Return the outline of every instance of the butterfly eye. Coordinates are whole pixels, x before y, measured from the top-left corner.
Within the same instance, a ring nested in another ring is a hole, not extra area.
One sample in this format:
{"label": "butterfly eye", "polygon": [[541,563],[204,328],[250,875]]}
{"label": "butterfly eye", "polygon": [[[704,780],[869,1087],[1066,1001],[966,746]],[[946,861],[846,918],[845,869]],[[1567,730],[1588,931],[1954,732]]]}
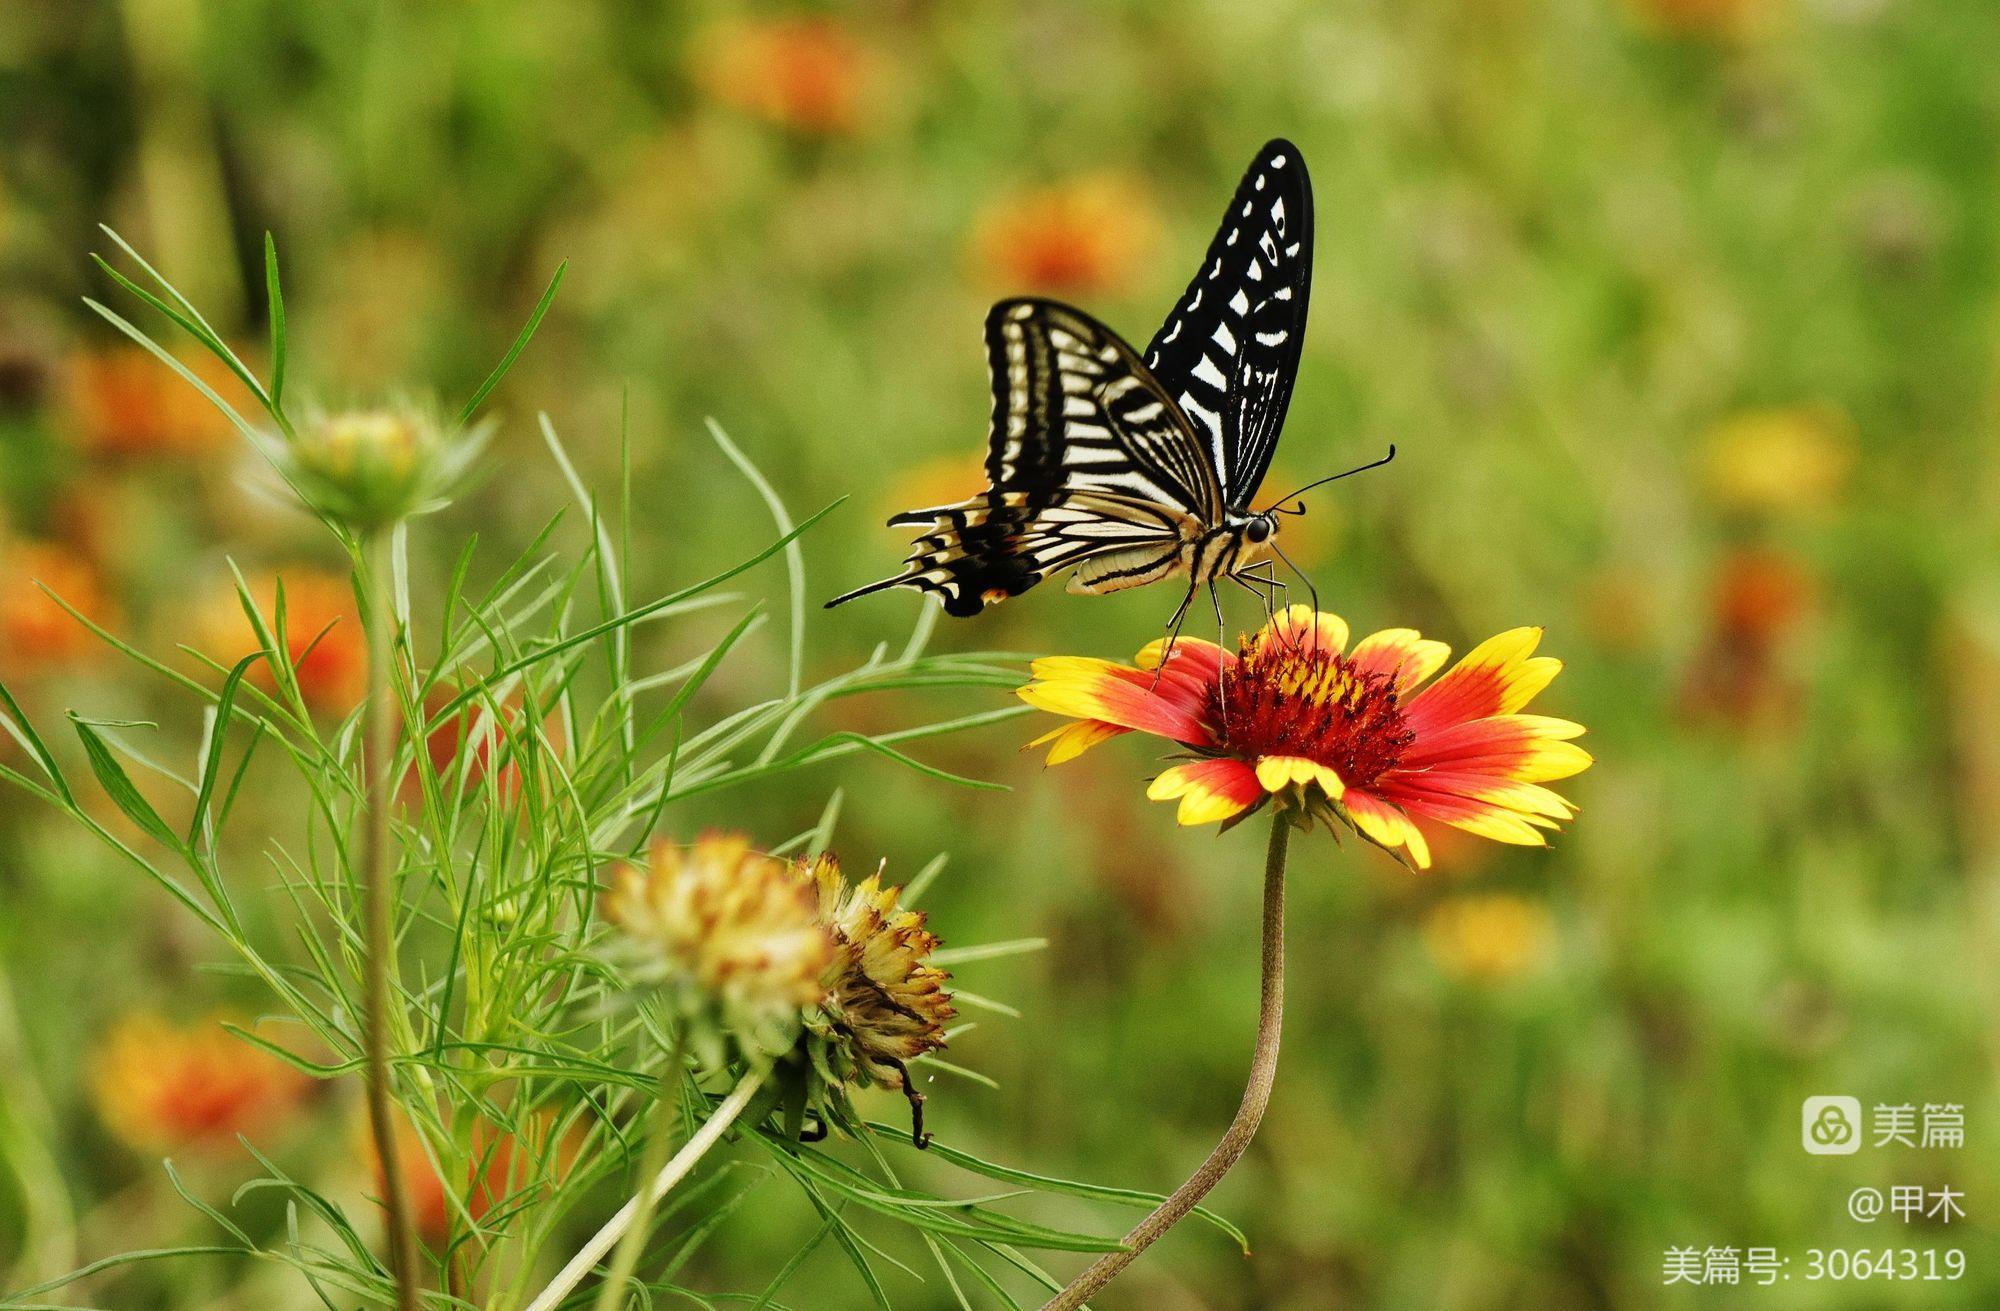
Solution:
{"label": "butterfly eye", "polygon": [[1272,535],[1273,525],[1269,519],[1262,517],[1250,519],[1245,528],[1245,538],[1252,543],[1261,543],[1265,541]]}

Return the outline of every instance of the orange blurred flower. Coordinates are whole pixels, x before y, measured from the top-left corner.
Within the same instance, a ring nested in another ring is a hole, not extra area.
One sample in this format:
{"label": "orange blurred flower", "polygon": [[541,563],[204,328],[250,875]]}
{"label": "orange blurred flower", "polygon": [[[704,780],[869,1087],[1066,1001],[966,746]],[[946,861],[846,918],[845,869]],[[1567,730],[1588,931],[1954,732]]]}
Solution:
{"label": "orange blurred flower", "polygon": [[[461,788],[459,769],[464,764],[463,792],[478,792],[497,752],[502,758],[497,780],[502,803],[510,803],[519,794],[522,772],[509,747],[507,738],[520,733],[524,719],[518,691],[496,713],[485,699],[475,699],[464,704],[430,730],[425,742],[431,767],[446,790]],[[440,684],[425,699],[425,720],[436,719],[463,690]],[[552,711],[545,715],[541,732],[556,752],[564,750],[565,739],[560,716]],[[413,767],[404,779],[400,792],[405,802],[412,802],[420,795],[421,783]]]}
{"label": "orange blurred flower", "polygon": [[1767,548],[1739,548],[1719,562],[1711,598],[1708,631],[1688,671],[1683,686],[1683,701],[1692,713],[1736,726],[1769,725],[1787,720],[1797,711],[1802,686],[1786,660],[1795,647],[1798,631],[1812,610],[1816,588],[1804,563],[1789,554]]}
{"label": "orange blurred flower", "polygon": [[15,542],[0,548],[0,675],[12,677],[30,676],[70,666],[100,650],[97,639],[43,590],[44,586],[99,623],[110,623],[116,618],[96,567],[77,552],[51,543]]}
{"label": "orange blurred flower", "polygon": [[1138,269],[1146,266],[1157,237],[1158,226],[1150,199],[1139,186],[1115,174],[1093,174],[1010,195],[990,204],[978,222],[972,246],[981,277],[1009,293],[1036,292],[1079,297],[1119,290],[1129,285]]}
{"label": "orange blurred flower", "polygon": [[155,1015],[132,1015],[118,1021],[97,1048],[92,1063],[92,1083],[98,1113],[112,1133],[133,1150],[151,1152],[198,1146],[212,1147],[269,1129],[295,1109],[313,1084],[309,1078],[291,1066],[224,1030],[220,1013],[192,1026],[181,1027]]}
{"label": "orange blurred flower", "polygon": [[[102,457],[158,456],[189,457],[215,453],[234,439],[230,421],[192,386],[161,361],[137,346],[115,346],[78,353],[69,361],[64,386],[71,437],[85,452]],[[224,365],[204,352],[187,356],[180,361],[241,413],[254,402]]]}
{"label": "orange blurred flower", "polygon": [[[252,579],[249,590],[267,624],[274,624],[281,576],[285,603],[285,641],[303,698],[312,707],[337,713],[351,709],[365,695],[367,643],[347,576],[310,566]],[[196,647],[217,662],[230,666],[261,647],[231,581],[204,604],[197,618]],[[276,684],[266,661],[253,666],[249,678],[268,693]]]}
{"label": "orange blurred flower", "polygon": [[780,127],[808,135],[843,135],[861,128],[876,77],[876,58],[843,23],[829,17],[793,16],[734,20],[712,26],[694,42],[691,61],[697,82],[714,99]]}
{"label": "orange blurred flower", "polygon": [[1544,905],[1507,893],[1491,893],[1456,897],[1435,906],[1424,919],[1423,936],[1430,955],[1444,972],[1464,982],[1499,983],[1527,972],[1545,956],[1553,931],[1552,919]]}
{"label": "orange blurred flower", "polygon": [[1781,515],[1821,510],[1836,502],[1856,461],[1856,437],[1852,420],[1836,407],[1819,403],[1741,412],[1714,425],[1703,442],[1699,470],[1704,489],[1725,510],[1747,514]]}
{"label": "orange blurred flower", "polygon": [[1642,25],[1668,36],[1727,41],[1743,39],[1765,31],[1779,16],[1783,0],[1629,0],[1635,16]]}
{"label": "orange blurred flower", "polygon": [[[473,1221],[483,1220],[492,1210],[528,1188],[543,1185],[568,1173],[578,1156],[583,1133],[573,1129],[560,1145],[549,1142],[557,1119],[550,1113],[539,1111],[528,1118],[525,1138],[482,1118],[473,1125],[463,1190],[450,1196],[416,1128],[406,1118],[396,1118],[395,1149],[409,1196],[413,1222],[422,1239],[439,1246],[448,1238],[460,1205]],[[364,1126],[358,1131],[379,1193],[383,1187],[379,1159],[375,1156]]]}

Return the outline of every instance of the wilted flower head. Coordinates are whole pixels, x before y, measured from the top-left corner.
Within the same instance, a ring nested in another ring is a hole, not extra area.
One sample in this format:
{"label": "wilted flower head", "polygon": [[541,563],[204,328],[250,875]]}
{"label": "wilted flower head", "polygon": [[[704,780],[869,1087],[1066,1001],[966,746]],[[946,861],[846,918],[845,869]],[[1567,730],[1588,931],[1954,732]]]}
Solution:
{"label": "wilted flower head", "polygon": [[309,413],[298,429],[296,440],[280,447],[280,469],[314,510],[356,531],[372,531],[433,508],[468,465],[487,435],[485,426],[463,431],[446,428],[431,411],[410,404],[383,408]]}
{"label": "wilted flower head", "polygon": [[746,837],[708,833],[687,848],[656,842],[647,865],[622,867],[604,900],[604,914],[620,931],[624,956],[637,980],[669,989],[691,1021],[715,1020],[745,1047],[772,1052],[786,1046],[803,1009],[822,999],[824,975],[837,955],[833,936],[818,918],[815,894],[786,863],[753,850]]}
{"label": "wilted flower head", "polygon": [[829,1123],[852,1127],[846,1099],[850,1088],[872,1086],[901,1090],[911,1107],[913,1140],[922,1147],[928,1140],[923,1131],[923,1095],[915,1089],[907,1063],[946,1046],[946,1025],[955,1015],[944,971],[928,962],[940,941],[926,929],[924,913],[899,907],[901,888],[883,885],[880,871],[858,884],[849,884],[837,857],[829,853],[797,861],[791,867],[796,886],[814,900],[817,918],[835,948],[821,976],[818,1004],[808,1011],[800,1040],[779,1064],[756,1115],[782,1110],[789,1134],[808,1136],[803,1117],[809,1107],[819,1115],[819,1135]]}
{"label": "wilted flower head", "polygon": [[1562,668],[1559,660],[1534,656],[1541,630],[1521,627],[1487,640],[1426,687],[1450,649],[1409,629],[1383,630],[1346,649],[1349,627],[1335,615],[1293,605],[1232,654],[1200,640],[1181,638],[1162,667],[1163,641],[1142,650],[1135,667],[1075,656],[1036,660],[1033,681],[1018,692],[1030,705],[1077,721],[1044,736],[1052,765],[1135,729],[1176,741],[1198,757],[1160,773],[1147,791],[1154,800],[1178,800],[1181,824],[1231,823],[1274,798],[1305,816],[1337,820],[1420,869],[1429,866],[1429,845],[1412,817],[1425,818],[1500,842],[1536,846],[1575,812],[1567,801],[1541,784],[1581,773],[1592,758],[1571,741],[1585,730],[1570,721],[1520,713]]}
{"label": "wilted flower head", "polygon": [[185,1028],[153,1015],[133,1015],[118,1021],[94,1052],[92,1082],[98,1111],[109,1129],[128,1146],[144,1152],[231,1143],[239,1135],[261,1132],[293,1110],[312,1084],[301,1072],[224,1030],[221,1015]]}
{"label": "wilted flower head", "polygon": [[835,1041],[860,1081],[912,1093],[906,1063],[945,1046],[945,1025],[956,1014],[945,986],[948,973],[926,962],[940,940],[926,929],[923,912],[898,907],[900,888],[883,885],[880,871],[858,884],[848,884],[837,857],[828,853],[800,863],[799,872],[817,894],[819,920],[833,931],[837,955],[825,976],[822,1030]]}

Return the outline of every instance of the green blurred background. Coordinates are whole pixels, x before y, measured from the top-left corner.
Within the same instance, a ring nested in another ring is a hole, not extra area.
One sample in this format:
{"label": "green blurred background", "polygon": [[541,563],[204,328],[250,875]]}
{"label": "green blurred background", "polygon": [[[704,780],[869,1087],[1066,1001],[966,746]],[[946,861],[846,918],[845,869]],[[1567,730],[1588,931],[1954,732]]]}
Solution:
{"label": "green blurred background", "polygon": [[[806,543],[815,597],[888,573],[905,547],[883,516],[976,487],[987,403],[978,328],[991,299],[1032,290],[1073,299],[1143,342],[1191,272],[1243,164],[1268,135],[1293,137],[1312,166],[1319,210],[1313,316],[1274,491],[1400,447],[1393,467],[1321,492],[1292,533],[1325,603],[1364,630],[1408,623],[1463,649],[1498,628],[1537,622],[1568,669],[1536,708],[1586,722],[1599,765],[1568,788],[1584,813],[1549,853],[1444,841],[1427,876],[1317,835],[1295,856],[1288,1052],[1263,1137],[1214,1200],[1252,1236],[1249,1262],[1213,1232],[1183,1228],[1100,1303],[1107,1308],[1989,1307],[2000,1304],[2000,543],[1996,463],[2000,8],[1935,0],[1458,0],[1441,3],[897,3],[812,8],[456,0],[316,6],[255,0],[15,0],[0,15],[0,673],[35,715],[149,713],[159,698],[32,590],[38,578],[153,648],[232,642],[225,555],[301,586],[330,561],[314,528],[245,494],[242,442],[81,306],[110,290],[86,259],[111,223],[244,343],[262,333],[261,234],[279,242],[299,382],[333,403],[403,391],[460,397],[489,369],[561,259],[571,271],[542,332],[502,389],[497,468],[418,544],[440,569],[474,528],[502,559],[570,499],[534,428],[544,409],[596,484],[613,487],[629,411],[638,595],[704,575],[769,540],[769,520],[702,431],[714,415],[801,513],[850,498]],[[722,824],[778,841],[846,789],[838,848],[907,876],[940,850],[953,861],[927,900],[948,942],[1046,936],[1042,953],[963,968],[964,985],[1022,1009],[954,1042],[952,1058],[999,1081],[930,1088],[943,1138],[1028,1169],[1158,1190],[1184,1177],[1234,1109],[1255,1016],[1257,837],[1178,830],[1141,792],[1152,754],[1127,741],[1045,774],[1017,722],[926,745],[925,759],[1013,786],[974,794],[860,762],[668,816],[675,833]],[[10,796],[0,806],[1,1287],[116,1251],[200,1240],[212,1231],[165,1184],[163,1153],[221,1198],[252,1164],[133,1094],[131,1069],[159,1064],[135,1015],[193,1024],[218,1007],[255,1006],[163,896]],[[940,647],[1130,655],[1177,599],[1158,589],[1080,600],[1053,587],[938,633]],[[1801,1097],[1964,1105],[1968,1146],[1810,1158],[1798,1141]],[[80,1304],[309,1306],[308,1294],[210,1265],[80,1287]],[[735,1216],[703,1257],[697,1286],[755,1289],[810,1226],[777,1206]],[[1808,1282],[1807,1247],[1964,1249],[1964,1281],[1914,1285]],[[900,595],[811,616],[808,662],[831,672],[908,633],[918,603]],[[1776,1246],[1794,1276],[1767,1290],[1664,1288],[1665,1250]],[[353,1106],[323,1096],[262,1134],[334,1178],[363,1168]],[[1961,1188],[1969,1215],[1949,1226],[1846,1219],[1856,1184]],[[783,681],[783,639],[770,631],[705,693],[711,716]],[[801,1305],[865,1306],[836,1261]],[[645,657],[664,669],[721,628],[663,635]],[[329,705],[354,687],[337,643],[320,661]],[[908,706],[858,704],[834,725],[902,723]],[[1111,1232],[1126,1217],[1078,1206],[1041,1214]],[[944,1289],[902,1281],[899,1306],[947,1307]]]}

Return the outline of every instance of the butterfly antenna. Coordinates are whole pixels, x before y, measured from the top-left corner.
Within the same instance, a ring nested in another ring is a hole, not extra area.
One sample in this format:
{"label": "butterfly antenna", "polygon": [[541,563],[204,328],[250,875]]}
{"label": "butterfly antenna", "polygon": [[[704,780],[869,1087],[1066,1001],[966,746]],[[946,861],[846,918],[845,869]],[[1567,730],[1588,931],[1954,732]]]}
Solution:
{"label": "butterfly antenna", "polygon": [[1281,498],[1270,507],[1271,512],[1281,512],[1291,514],[1304,514],[1303,504],[1293,507],[1291,503],[1298,500],[1303,494],[1320,486],[1387,465],[1396,457],[1397,449],[1392,442],[1384,457],[1310,483]]}

